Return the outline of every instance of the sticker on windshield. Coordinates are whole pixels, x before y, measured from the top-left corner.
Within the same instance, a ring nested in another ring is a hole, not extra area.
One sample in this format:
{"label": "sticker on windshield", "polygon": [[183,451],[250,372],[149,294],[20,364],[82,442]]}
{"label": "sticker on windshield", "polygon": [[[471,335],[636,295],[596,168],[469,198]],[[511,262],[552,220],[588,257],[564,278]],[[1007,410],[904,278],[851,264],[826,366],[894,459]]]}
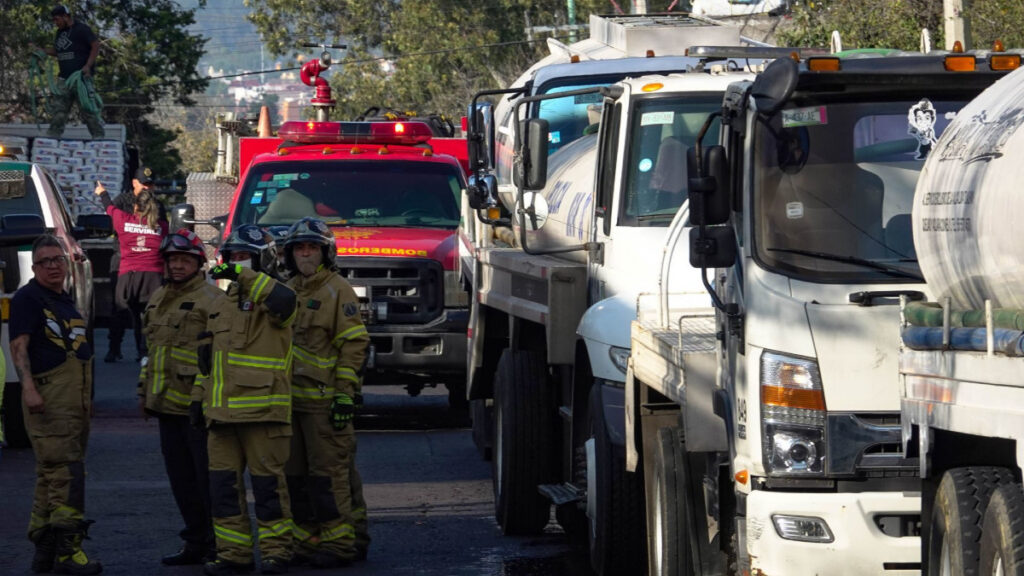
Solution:
{"label": "sticker on windshield", "polygon": [[652,169],[653,164],[652,160],[648,158],[643,158],[639,163],[638,168],[640,172],[647,172]]}
{"label": "sticker on windshield", "polygon": [[578,94],[574,96],[574,104],[598,104],[602,102],[602,95],[598,92],[592,92],[594,93]]}
{"label": "sticker on windshield", "polygon": [[930,100],[924,98],[908,110],[908,133],[918,141],[917,153],[915,159],[922,160],[926,158],[936,142],[935,131],[936,111]]}
{"label": "sticker on windshield", "polygon": [[272,177],[275,181],[288,180],[293,180],[298,179],[299,175],[294,173],[289,174],[276,174]]}
{"label": "sticker on windshield", "polygon": [[300,179],[305,180],[310,178],[310,177],[309,173],[301,173],[299,176]]}
{"label": "sticker on windshield", "polygon": [[827,111],[825,106],[811,107],[782,110],[782,124],[784,128],[818,125],[823,125],[827,124]]}
{"label": "sticker on windshield", "polygon": [[661,125],[672,124],[674,115],[673,111],[661,111],[659,112],[647,112],[641,115],[641,126],[656,125]]}
{"label": "sticker on windshield", "polygon": [[256,204],[260,204],[263,194],[263,190],[257,190],[253,195],[251,200],[250,203],[255,205]]}
{"label": "sticker on windshield", "polygon": [[265,188],[270,185],[270,181],[261,181],[257,183],[257,188]]}
{"label": "sticker on windshield", "polygon": [[561,142],[560,131],[554,131],[549,133],[549,142],[553,144],[557,144]]}
{"label": "sticker on windshield", "polygon": [[786,204],[786,215],[788,219],[799,219],[803,218],[804,214],[804,207],[802,202],[790,202]]}

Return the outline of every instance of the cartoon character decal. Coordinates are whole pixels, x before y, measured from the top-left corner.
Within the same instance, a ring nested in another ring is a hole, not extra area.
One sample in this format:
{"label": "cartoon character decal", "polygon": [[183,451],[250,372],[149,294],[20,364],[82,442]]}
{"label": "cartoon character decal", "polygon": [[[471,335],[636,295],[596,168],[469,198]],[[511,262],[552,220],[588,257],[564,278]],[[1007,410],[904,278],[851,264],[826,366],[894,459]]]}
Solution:
{"label": "cartoon character decal", "polygon": [[917,154],[914,159],[922,160],[926,158],[936,142],[935,131],[936,111],[929,99],[922,99],[908,110],[908,133],[918,141]]}

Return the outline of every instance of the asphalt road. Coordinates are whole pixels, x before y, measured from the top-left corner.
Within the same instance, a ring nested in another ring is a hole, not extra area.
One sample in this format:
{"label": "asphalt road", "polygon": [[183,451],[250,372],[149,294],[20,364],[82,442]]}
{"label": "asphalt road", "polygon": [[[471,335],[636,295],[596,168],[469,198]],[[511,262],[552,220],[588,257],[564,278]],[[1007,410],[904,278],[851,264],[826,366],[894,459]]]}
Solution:
{"label": "asphalt road", "polygon": [[[563,533],[553,521],[540,537],[503,537],[494,519],[489,462],[482,461],[473,445],[468,423],[449,417],[444,389],[428,389],[413,399],[399,386],[367,387],[365,412],[358,418],[358,465],[363,477],[373,539],[367,560],[342,570],[350,575],[497,576],[589,575],[584,552],[570,548]],[[98,363],[95,411],[87,459],[86,516],[94,521],[85,549],[104,563],[104,575],[199,574],[199,567],[166,568],[158,560],[179,547],[180,516],[173,502],[160,455],[156,422],[140,418],[133,399],[138,365],[128,359],[115,364]],[[31,450],[4,450],[0,459],[0,574],[28,574],[33,547],[24,535],[31,507],[34,459]],[[96,331],[100,358],[106,351],[106,331]],[[293,574],[319,574],[326,572],[293,570]]]}

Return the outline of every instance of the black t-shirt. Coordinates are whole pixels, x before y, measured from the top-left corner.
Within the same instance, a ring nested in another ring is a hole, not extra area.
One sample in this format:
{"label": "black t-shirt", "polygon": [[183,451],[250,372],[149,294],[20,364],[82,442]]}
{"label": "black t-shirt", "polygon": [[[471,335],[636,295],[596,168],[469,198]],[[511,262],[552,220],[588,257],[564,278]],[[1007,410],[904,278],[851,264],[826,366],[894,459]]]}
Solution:
{"label": "black t-shirt", "polygon": [[9,327],[10,336],[12,340],[24,334],[29,334],[28,354],[32,373],[39,374],[55,368],[66,361],[69,346],[80,360],[88,360],[92,355],[90,344],[86,341],[86,326],[71,297],[67,292],[55,293],[43,287],[33,279],[14,294],[11,304]]}
{"label": "black t-shirt", "polygon": [[91,44],[98,39],[89,26],[81,22],[75,21],[69,29],[57,31],[54,45],[57,56],[59,68],[59,77],[67,79],[72,73],[79,70],[86,64],[91,48]]}

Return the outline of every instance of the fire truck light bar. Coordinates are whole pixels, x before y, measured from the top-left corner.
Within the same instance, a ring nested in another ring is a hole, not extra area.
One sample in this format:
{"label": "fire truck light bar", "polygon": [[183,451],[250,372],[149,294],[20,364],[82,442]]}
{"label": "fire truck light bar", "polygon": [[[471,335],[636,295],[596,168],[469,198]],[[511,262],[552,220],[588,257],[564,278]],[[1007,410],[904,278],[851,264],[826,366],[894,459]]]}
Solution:
{"label": "fire truck light bar", "polygon": [[423,122],[316,122],[312,121],[304,122],[291,121],[283,123],[278,132],[279,137],[287,141],[308,144],[347,144],[414,145],[428,142],[433,136],[430,126]]}

